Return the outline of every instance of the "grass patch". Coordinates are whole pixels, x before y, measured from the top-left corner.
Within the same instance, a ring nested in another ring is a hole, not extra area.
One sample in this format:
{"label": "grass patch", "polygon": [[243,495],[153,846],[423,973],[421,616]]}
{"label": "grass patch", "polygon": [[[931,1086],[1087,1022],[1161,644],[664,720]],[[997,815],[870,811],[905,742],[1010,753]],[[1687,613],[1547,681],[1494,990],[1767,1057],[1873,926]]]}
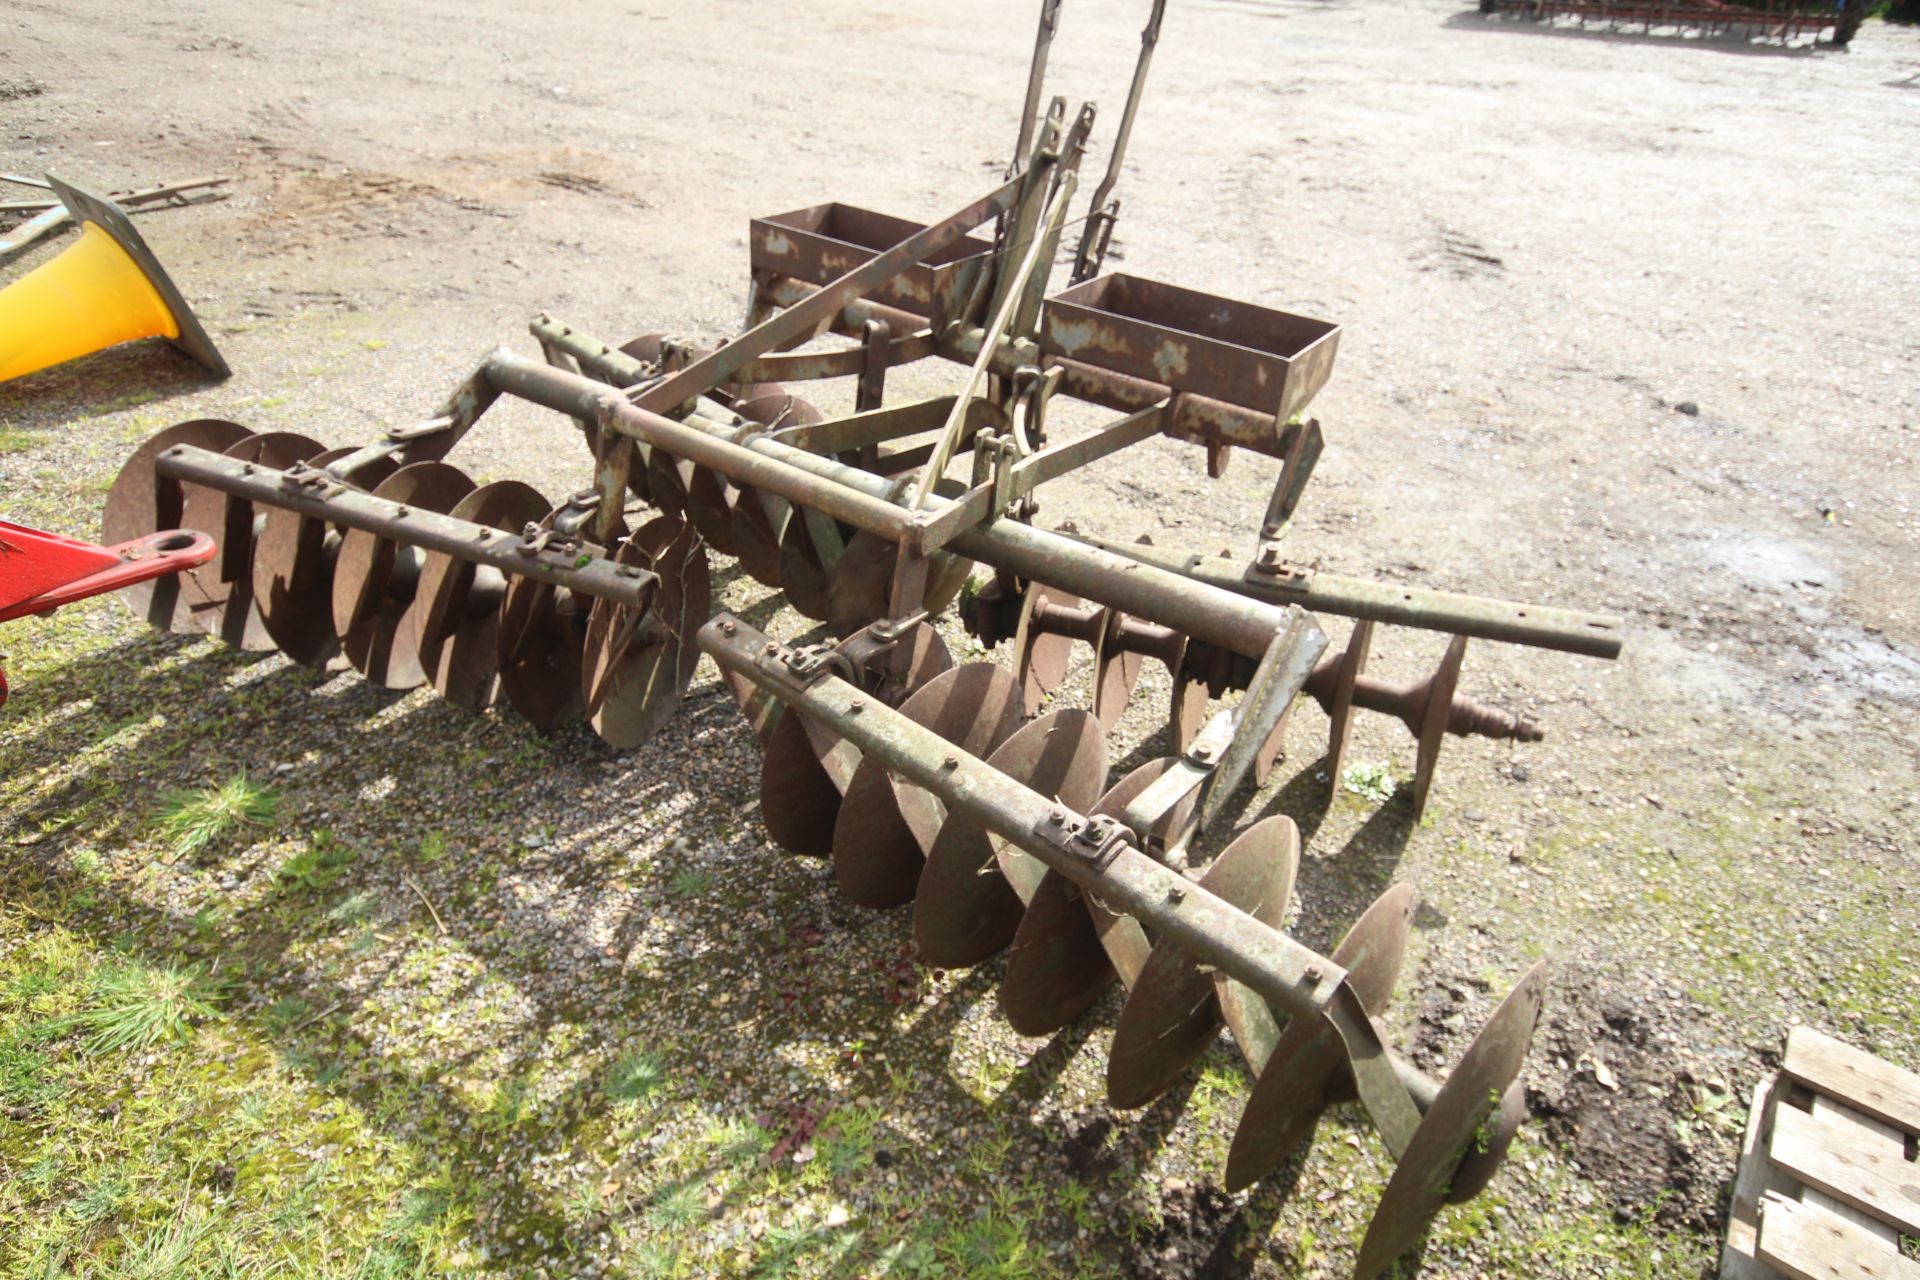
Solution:
{"label": "grass patch", "polygon": [[167,1040],[179,1042],[189,1038],[193,1024],[216,1013],[217,994],[205,971],[196,965],[130,965],[111,967],[95,977],[92,1007],[55,1024],[59,1029],[84,1031],[86,1052],[97,1055],[127,1049],[143,1051]]}
{"label": "grass patch", "polygon": [[236,830],[246,827],[266,827],[277,815],[279,799],[276,789],[253,781],[242,772],[213,787],[196,790],[171,789],[164,794],[157,826],[175,858],[193,856]]}
{"label": "grass patch", "polygon": [[658,1057],[644,1051],[635,1051],[621,1056],[609,1067],[605,1089],[608,1099],[622,1103],[637,1104],[657,1093],[665,1083],[665,1066]]}
{"label": "grass patch", "polygon": [[47,437],[43,434],[12,427],[0,426],[0,454],[8,454],[25,452],[39,446],[45,442]]}
{"label": "grass patch", "polygon": [[276,874],[276,880],[285,891],[296,893],[316,893],[328,887],[342,875],[356,857],[353,850],[333,837],[332,832],[322,829],[312,833],[308,846],[282,863]]}

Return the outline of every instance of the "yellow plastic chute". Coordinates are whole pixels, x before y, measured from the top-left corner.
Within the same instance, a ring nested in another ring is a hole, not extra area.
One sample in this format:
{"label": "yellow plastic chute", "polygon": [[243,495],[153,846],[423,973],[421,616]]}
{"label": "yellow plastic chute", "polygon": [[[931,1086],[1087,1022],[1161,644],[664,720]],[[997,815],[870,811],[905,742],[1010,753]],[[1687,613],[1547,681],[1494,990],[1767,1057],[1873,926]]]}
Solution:
{"label": "yellow plastic chute", "polygon": [[134,259],[100,225],[84,223],[78,242],[0,292],[0,383],[120,343],[151,337],[178,338],[181,327],[163,297]]}
{"label": "yellow plastic chute", "polygon": [[51,260],[0,291],[0,383],[124,342],[161,337],[220,377],[229,376],[229,367],[169,276],[121,208],[113,202],[48,174],[46,180],[80,230],[79,241]]}

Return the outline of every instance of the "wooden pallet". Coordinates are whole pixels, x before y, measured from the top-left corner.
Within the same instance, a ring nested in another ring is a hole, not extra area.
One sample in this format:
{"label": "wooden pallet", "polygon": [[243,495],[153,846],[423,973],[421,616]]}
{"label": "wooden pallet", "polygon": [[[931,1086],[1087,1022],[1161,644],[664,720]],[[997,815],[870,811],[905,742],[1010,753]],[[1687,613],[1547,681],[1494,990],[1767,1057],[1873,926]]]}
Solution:
{"label": "wooden pallet", "polygon": [[1738,1168],[1719,1280],[1920,1280],[1920,1264],[1900,1254],[1900,1234],[1920,1235],[1920,1165],[1912,1158],[1920,1131],[1920,1077],[1806,1027],[1791,1030],[1783,1069],[1756,1090]]}

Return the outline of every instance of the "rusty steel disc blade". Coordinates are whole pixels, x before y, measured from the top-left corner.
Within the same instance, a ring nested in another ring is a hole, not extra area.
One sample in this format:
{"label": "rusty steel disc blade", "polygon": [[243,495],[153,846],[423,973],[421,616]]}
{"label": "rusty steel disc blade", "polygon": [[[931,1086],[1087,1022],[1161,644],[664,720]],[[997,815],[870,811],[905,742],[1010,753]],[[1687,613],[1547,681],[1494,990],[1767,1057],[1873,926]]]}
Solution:
{"label": "rusty steel disc blade", "polygon": [[[498,638],[500,689],[512,706],[535,727],[547,732],[582,716],[585,707],[582,685],[583,654],[592,601],[532,577],[516,576],[509,580],[501,606]],[[627,532],[623,522],[612,535],[623,540]],[[550,528],[558,510],[540,522]]]}
{"label": "rusty steel disc blade", "polygon": [[[1173,939],[1162,939],[1155,947],[1131,992],[1115,1030],[1106,1081],[1111,1105],[1124,1109],[1143,1106],[1164,1091],[1211,1043],[1224,1023],[1211,976]],[[1288,907],[1299,858],[1299,835],[1291,818],[1276,816],[1261,821],[1236,838],[1207,869],[1198,883],[1204,888],[1270,927],[1279,927]]]}
{"label": "rusty steel disc blade", "polygon": [[1175,748],[1183,752],[1189,747],[1205,723],[1210,699],[1208,685],[1204,679],[1192,676],[1183,669],[1175,675],[1170,706],[1170,734]]}
{"label": "rusty steel disc blade", "polygon": [[[829,595],[829,627],[836,635],[847,637],[890,613],[893,579],[899,549],[882,535],[860,529],[849,540],[833,572]],[[936,616],[957,596],[974,566],[971,560],[938,551],[932,557],[923,606],[929,617]]]}
{"label": "rusty steel disc blade", "polygon": [[[416,592],[423,555],[420,550],[363,530],[348,530],[342,538],[335,564],[332,598],[334,628],[348,661],[370,681],[396,691],[414,688],[425,681],[434,655],[423,656],[414,646],[403,624]],[[422,462],[399,468],[373,491],[376,497],[424,511],[448,512],[475,486],[460,470],[442,462]]]}
{"label": "rusty steel disc blade", "polygon": [[[620,351],[631,358],[649,364],[655,364],[660,360],[663,350],[664,335],[652,332],[621,345]],[[639,463],[630,470],[628,485],[629,491],[642,502],[652,504],[649,466],[651,447],[641,442],[639,446],[640,456]],[[590,441],[594,446],[597,454],[597,442]]]}
{"label": "rusty steel disc blade", "polygon": [[[1017,1032],[1032,1036],[1051,1034],[1089,1008],[1120,975],[1113,961],[1114,948],[1128,948],[1120,955],[1136,976],[1149,958],[1144,936],[1135,926],[1128,937],[1101,936],[1119,919],[1060,872],[1048,869],[1026,905],[1009,952],[1007,968],[1000,990],[1002,1009]],[[1169,757],[1149,761],[1133,770],[1101,797],[1091,814],[1120,818],[1128,804],[1178,761]],[[1196,799],[1189,798],[1182,806],[1190,810]]]}
{"label": "rusty steel disc blade", "polygon": [[[966,967],[991,957],[1013,940],[1024,905],[1000,868],[995,843],[982,823],[967,813],[950,812],[930,848],[917,887],[914,906],[916,941],[927,963],[942,968]],[[1080,708],[1050,713],[1020,729],[988,757],[987,765],[1078,812],[1090,805],[1103,787],[1106,771],[1104,733],[1095,717]]]}
{"label": "rusty steel disc blade", "polygon": [[1022,607],[1015,642],[1016,665],[1026,710],[1030,714],[1037,712],[1046,698],[1064,681],[1075,643],[1071,636],[1042,632],[1036,624],[1036,614],[1042,607],[1079,608],[1085,603],[1077,596],[1035,581],[1028,588]]}
{"label": "rusty steel disc blade", "polygon": [[784,500],[749,487],[740,489],[734,506],[730,534],[734,554],[745,571],[757,581],[774,588],[782,587],[780,545],[785,532],[798,513]]}
{"label": "rusty steel disc blade", "polygon": [[1473,1199],[1484,1189],[1502,1162],[1519,1127],[1529,1114],[1524,1080],[1516,1078],[1501,1097],[1499,1107],[1476,1128],[1474,1142],[1456,1167],[1446,1194],[1447,1204],[1461,1204]]}
{"label": "rusty steel disc blade", "polygon": [[646,473],[646,485],[650,501],[664,513],[685,516],[693,464],[677,458],[662,448],[650,448]]}
{"label": "rusty steel disc blade", "polygon": [[[1254,1084],[1231,1144],[1224,1181],[1231,1192],[1249,1186],[1271,1172],[1304,1140],[1347,1072],[1341,1038],[1324,1022],[1295,1020],[1286,1026]],[[1388,1007],[1405,955],[1414,912],[1414,894],[1404,881],[1387,889],[1352,926],[1329,958],[1347,972],[1349,985],[1370,1014],[1379,1015]]]}
{"label": "rusty steel disc blade", "polygon": [[[874,909],[900,905],[912,899],[928,849],[936,838],[945,811],[930,793],[895,778],[877,758],[865,758],[856,769],[837,816],[831,843],[836,879],[849,900]],[[985,757],[1017,730],[1021,719],[1017,691],[1010,675],[995,663],[975,663],[959,666],[933,677],[897,707],[901,714],[972,755]]]}
{"label": "rusty steel disc blade", "polygon": [[605,598],[594,602],[587,631],[583,667],[583,690],[594,731],[616,749],[636,746],[658,732],[671,718],[700,660],[694,635],[711,613],[711,580],[705,549],[696,529],[672,517],[658,517],[637,529],[618,552],[618,562],[649,569],[659,577],[648,620],[659,626],[653,637],[636,637],[620,648],[631,618],[627,609]]}
{"label": "rusty steel disc blade", "polygon": [[[828,621],[832,615],[832,582],[850,530],[825,516],[798,511],[788,522],[779,546],[778,567],[782,590],[790,604],[805,617],[817,621]],[[815,534],[818,522],[824,522],[827,532],[823,535]],[[820,537],[826,535],[831,545],[823,549]]]}
{"label": "rusty steel disc blade", "polygon": [[773,842],[792,853],[813,856],[831,854],[834,828],[842,801],[842,792],[823,760],[803,717],[790,706],[782,711],[767,737],[762,763],[760,794],[763,821]]}
{"label": "rusty steel disc blade", "polygon": [[754,400],[777,397],[783,399],[789,395],[784,384],[776,382],[746,383],[723,384],[728,403],[739,413],[741,406]]}
{"label": "rusty steel disc blade", "polygon": [[1465,635],[1455,635],[1450,641],[1442,662],[1428,682],[1428,693],[1419,728],[1413,804],[1413,815],[1416,822],[1424,812],[1438,759],[1445,742],[1455,692],[1468,640]]}
{"label": "rusty steel disc blade", "polygon": [[[181,527],[186,495],[180,482],[160,476],[155,467],[161,452],[183,445],[221,452],[253,434],[239,424],[217,419],[198,419],[168,427],[142,443],[124,463],[107,495],[102,525],[102,543],[111,546]],[[136,615],[158,628],[183,635],[197,632],[191,605],[219,586],[219,557],[213,561],[183,573],[133,584],[120,590],[121,597]]]}
{"label": "rusty steel disc blade", "polygon": [[[506,576],[489,566],[478,566],[441,553],[426,552],[415,594],[401,625],[408,645],[421,655],[428,678],[442,696],[459,705],[479,709],[491,706],[499,689],[499,610],[507,589]],[[510,480],[479,486],[461,498],[451,511],[452,516],[513,535],[542,518],[551,506],[541,494],[526,483]]]}
{"label": "rusty steel disc blade", "polygon": [[896,706],[930,681],[954,667],[951,654],[939,633],[930,623],[917,622],[886,654],[879,656],[863,676],[876,695],[891,706]]}
{"label": "rusty steel disc blade", "polygon": [[[252,502],[211,489],[187,485],[181,527],[212,533],[221,551],[212,563],[195,571],[190,593],[195,625],[243,651],[264,652],[276,647],[256,605],[253,568],[257,522],[264,516]],[[250,436],[225,448],[223,456],[277,470],[317,457],[324,450],[318,442],[294,433],[270,432]]]}
{"label": "rusty steel disc blade", "polygon": [[720,472],[708,467],[693,465],[687,483],[686,514],[707,544],[722,555],[736,555],[733,531],[735,506],[741,494]]}
{"label": "rusty steel disc blade", "polygon": [[1386,1271],[1424,1233],[1433,1216],[1446,1201],[1456,1169],[1475,1145],[1477,1133],[1494,1112],[1524,1064],[1543,1001],[1545,963],[1539,962],[1521,979],[1475,1038],[1441,1088],[1399,1160],[1367,1230],[1355,1268],[1355,1280],[1370,1280]]}
{"label": "rusty steel disc blade", "polygon": [[1123,650],[1119,633],[1126,616],[1115,610],[1109,610],[1096,648],[1093,710],[1110,732],[1115,728],[1130,702],[1144,665],[1145,654]]}
{"label": "rusty steel disc blade", "polygon": [[824,421],[824,415],[811,403],[782,389],[769,393],[753,388],[748,388],[756,393],[746,398],[735,398],[734,412],[774,430],[803,425],[811,425]]}
{"label": "rusty steel disc blade", "polygon": [[780,712],[779,701],[745,675],[723,665],[720,669],[721,679],[746,719],[763,751]]}
{"label": "rusty steel disc blade", "polygon": [[[326,521],[285,508],[268,506],[255,543],[252,568],[254,600],[263,627],[281,652],[305,666],[324,667],[340,650],[333,626],[332,585],[341,532]],[[398,469],[392,458],[382,457],[358,469],[350,479],[357,486],[374,487]],[[324,451],[306,462],[318,470],[358,451],[353,447]]]}
{"label": "rusty steel disc blade", "polygon": [[1366,667],[1375,625],[1371,620],[1362,619],[1356,622],[1347,646],[1337,661],[1335,689],[1329,709],[1329,743],[1327,753],[1327,774],[1336,788],[1344,766],[1344,757],[1352,721],[1353,701],[1358,679]]}

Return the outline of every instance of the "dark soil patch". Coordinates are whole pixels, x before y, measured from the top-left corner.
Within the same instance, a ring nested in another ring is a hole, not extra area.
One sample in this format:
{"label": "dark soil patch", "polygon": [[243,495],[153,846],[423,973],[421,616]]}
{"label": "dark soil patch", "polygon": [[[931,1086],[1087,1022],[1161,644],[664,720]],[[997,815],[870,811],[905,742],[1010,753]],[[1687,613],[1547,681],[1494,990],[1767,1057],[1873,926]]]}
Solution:
{"label": "dark soil patch", "polygon": [[1138,1249],[1125,1255],[1125,1274],[1138,1280],[1186,1280],[1203,1277],[1223,1278],[1248,1274],[1251,1261],[1240,1256],[1244,1251],[1234,1247],[1240,1234],[1232,1229],[1241,1215],[1233,1200],[1209,1179],[1193,1184],[1181,1179],[1168,1179],[1162,1188],[1160,1221],[1153,1231],[1140,1240]]}
{"label": "dark soil patch", "polygon": [[1574,970],[1558,976],[1556,998],[1536,1036],[1534,1062],[1553,1067],[1557,1075],[1527,1092],[1530,1109],[1545,1122],[1548,1135],[1571,1154],[1577,1174],[1595,1183],[1622,1220],[1650,1218],[1661,1225],[1718,1231],[1722,1213],[1717,1179],[1704,1174],[1686,1136],[1697,1091],[1682,1038],[1665,1030],[1666,1004],[1652,992],[1629,992],[1591,973]]}

